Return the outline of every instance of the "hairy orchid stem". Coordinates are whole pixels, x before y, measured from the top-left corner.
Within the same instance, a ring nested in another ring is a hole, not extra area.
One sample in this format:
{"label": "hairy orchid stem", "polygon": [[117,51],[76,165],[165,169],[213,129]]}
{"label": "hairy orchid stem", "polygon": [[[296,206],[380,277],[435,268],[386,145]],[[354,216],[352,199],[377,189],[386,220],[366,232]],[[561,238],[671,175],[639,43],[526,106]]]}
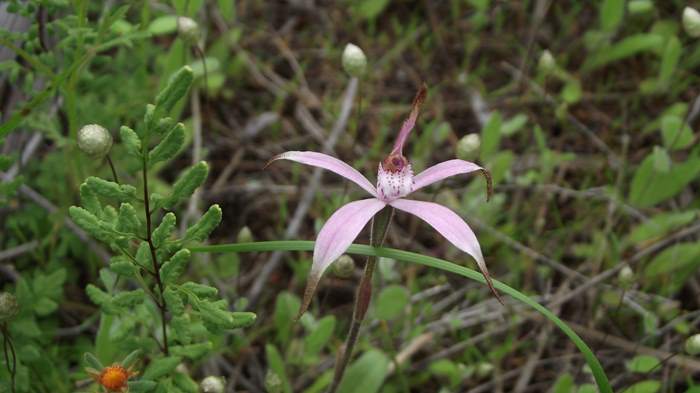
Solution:
{"label": "hairy orchid stem", "polygon": [[[372,292],[372,278],[378,259],[375,255],[367,258],[362,277],[357,291],[353,314],[349,332],[344,347],[338,357],[332,382],[327,393],[335,393],[340,383],[353,352],[354,347],[359,335],[360,328],[370,304]],[[374,247],[381,247],[383,244],[390,225],[394,210],[391,206],[387,206],[376,214],[372,220],[370,240],[370,244]]]}

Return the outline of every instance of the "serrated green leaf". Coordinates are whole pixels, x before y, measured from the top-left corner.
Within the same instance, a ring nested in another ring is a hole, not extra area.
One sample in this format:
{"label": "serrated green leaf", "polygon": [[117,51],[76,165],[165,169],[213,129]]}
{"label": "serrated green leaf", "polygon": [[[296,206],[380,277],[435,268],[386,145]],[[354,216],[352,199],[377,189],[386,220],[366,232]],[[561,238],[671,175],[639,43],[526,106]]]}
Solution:
{"label": "serrated green leaf", "polygon": [[111,233],[105,229],[104,225],[101,225],[100,221],[96,216],[85,209],[74,206],[69,207],[69,214],[75,223],[91,235],[100,240],[106,242],[110,241],[113,237]]}
{"label": "serrated green leaf", "polygon": [[91,353],[90,352],[86,352],[83,357],[84,361],[87,366],[99,371],[103,369],[104,367],[97,357]]}
{"label": "serrated green leaf", "polygon": [[102,212],[102,207],[100,202],[96,194],[88,187],[86,183],[82,183],[80,187],[80,196],[82,205],[85,209],[91,213],[96,216],[100,216]]}
{"label": "serrated green leaf", "polygon": [[136,132],[130,128],[126,126],[122,126],[120,129],[120,136],[123,143],[128,153],[134,156],[139,157],[141,156],[141,152],[142,146],[141,140]]}
{"label": "serrated green leaf", "polygon": [[147,393],[151,392],[156,388],[157,384],[155,381],[147,380],[143,379],[136,381],[129,381],[128,383],[129,393]]}
{"label": "serrated green leaf", "polygon": [[222,211],[218,204],[216,204],[211,206],[198,222],[187,229],[184,239],[184,241],[203,241],[207,239],[209,235],[219,224],[222,218]]}
{"label": "serrated green leaf", "polygon": [[153,360],[143,374],[142,378],[156,380],[169,374],[174,371],[177,366],[182,362],[182,358],[178,356],[169,356],[158,359]]}
{"label": "serrated green leaf", "polygon": [[184,126],[182,123],[178,123],[163,139],[149,154],[149,159],[148,164],[151,166],[159,162],[168,161],[175,157],[179,152],[184,144],[185,134]]}
{"label": "serrated green leaf", "polygon": [[187,375],[182,373],[176,373],[173,377],[173,382],[182,392],[187,393],[200,393],[199,385]]}
{"label": "serrated green leaf", "polygon": [[138,236],[140,230],[141,224],[137,216],[137,214],[134,208],[131,204],[127,203],[122,203],[120,206],[118,218],[117,219],[116,230],[123,233],[127,233],[132,234]]}
{"label": "serrated green leaf", "polygon": [[156,97],[156,108],[166,113],[170,111],[177,101],[179,101],[187,92],[193,80],[193,74],[192,69],[188,66],[184,66],[173,75],[163,91]]}
{"label": "serrated green leaf", "polygon": [[234,323],[234,319],[231,313],[216,307],[216,305],[209,301],[204,300],[195,303],[195,306],[198,310],[202,319],[207,322],[224,329],[231,329]]}
{"label": "serrated green leaf", "polygon": [[135,277],[139,269],[131,260],[124,256],[117,256],[111,258],[109,268],[114,272],[118,274],[122,275],[126,277]]}
{"label": "serrated green leaf", "polygon": [[111,296],[94,285],[89,283],[86,287],[86,294],[94,304],[101,306],[107,305],[107,304],[111,303]]}
{"label": "serrated green leaf", "polygon": [[186,282],[180,286],[187,291],[191,292],[199,298],[210,298],[214,297],[218,295],[218,289],[214,287],[207,285],[191,282]]}
{"label": "serrated green leaf", "polygon": [[121,365],[126,368],[133,366],[142,354],[142,350],[140,349],[136,349],[130,353],[122,360]]}
{"label": "serrated green leaf", "polygon": [[184,271],[190,258],[190,254],[189,250],[185,249],[181,249],[176,253],[167,261],[161,266],[160,271],[160,275],[163,282],[167,284],[173,283],[176,279],[180,277]]}
{"label": "serrated green leaf", "polygon": [[143,302],[145,299],[145,293],[143,289],[139,289],[131,291],[124,291],[119,293],[112,298],[112,303],[117,306],[122,307],[132,307]]}
{"label": "serrated green leaf", "polygon": [[165,290],[163,294],[165,301],[169,311],[174,315],[178,315],[183,314],[185,310],[185,306],[183,301],[178,291],[173,288],[172,286],[168,286]]}
{"label": "serrated green leaf", "polygon": [[251,312],[231,312],[231,314],[233,321],[229,328],[244,328],[252,325],[256,321],[257,315]]}
{"label": "serrated green leaf", "polygon": [[171,350],[174,355],[195,360],[200,358],[204,356],[213,349],[213,343],[209,341],[208,342],[185,345],[172,346]]}
{"label": "serrated green leaf", "polygon": [[132,186],[124,184],[119,184],[96,177],[87,177],[85,184],[98,196],[104,198],[109,198],[117,200],[120,202],[130,202],[136,200],[136,189]]}
{"label": "serrated green leaf", "polygon": [[172,234],[176,224],[176,217],[174,213],[170,212],[164,216],[159,225],[152,233],[152,239],[153,243],[156,248],[160,247]]}
{"label": "serrated green leaf", "polygon": [[196,164],[183,173],[178,179],[173,186],[173,189],[170,196],[163,201],[163,205],[166,207],[171,207],[180,201],[192,195],[196,188],[203,184],[206,179],[208,172],[208,166],[206,162],[203,161]]}
{"label": "serrated green leaf", "polygon": [[184,313],[180,315],[174,315],[170,322],[170,325],[173,330],[175,334],[177,341],[184,344],[189,344],[192,340],[192,322],[190,318],[189,314]]}

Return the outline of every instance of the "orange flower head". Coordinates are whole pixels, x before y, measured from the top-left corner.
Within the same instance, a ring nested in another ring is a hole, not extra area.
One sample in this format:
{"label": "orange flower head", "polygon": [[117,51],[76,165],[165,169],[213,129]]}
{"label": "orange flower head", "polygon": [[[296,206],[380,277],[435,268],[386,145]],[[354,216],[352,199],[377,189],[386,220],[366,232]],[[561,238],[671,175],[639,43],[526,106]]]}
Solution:
{"label": "orange flower head", "polygon": [[98,375],[94,375],[96,381],[108,391],[111,392],[123,392],[127,387],[127,382],[129,378],[136,374],[118,364],[114,364],[111,366],[105,367]]}

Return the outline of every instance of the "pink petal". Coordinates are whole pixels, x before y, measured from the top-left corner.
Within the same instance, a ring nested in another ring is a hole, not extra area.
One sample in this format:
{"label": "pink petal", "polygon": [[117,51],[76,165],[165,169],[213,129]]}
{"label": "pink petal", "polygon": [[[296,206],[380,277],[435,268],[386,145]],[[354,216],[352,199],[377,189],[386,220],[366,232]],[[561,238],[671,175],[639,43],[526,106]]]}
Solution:
{"label": "pink petal", "polygon": [[500,302],[504,303],[494,288],[482,254],[479,243],[474,233],[462,218],[451,210],[443,206],[436,203],[402,199],[398,199],[389,203],[391,206],[419,217],[430,225],[441,234],[456,247],[472,256],[476,261],[478,266],[485,278],[488,286]]}
{"label": "pink petal", "polygon": [[398,136],[391,154],[397,154],[402,155],[402,149],[411,131],[415,125],[420,109],[420,108],[426,97],[427,89],[424,84],[419,90],[414,98],[411,111],[409,117],[404,122]]}
{"label": "pink petal", "polygon": [[359,172],[344,162],[334,157],[322,153],[307,151],[289,151],[274,157],[267,165],[277,160],[283,159],[297,162],[308,165],[319,167],[333,172],[355,183],[367,191],[373,196],[377,196],[376,190],[373,184]]}
{"label": "pink petal", "polygon": [[428,168],[414,177],[414,191],[421,188],[455,175],[462,174],[467,174],[476,171],[481,171],[486,178],[489,197],[491,193],[491,181],[490,176],[486,170],[478,165],[468,161],[456,159],[445,161]]}
{"label": "pink petal", "polygon": [[387,204],[375,198],[362,200],[351,202],[338,209],[326,222],[317,236],[313,256],[313,261],[299,313],[300,317],[307,309],[321,277],[330,264],[343,254],[356,238],[371,218]]}

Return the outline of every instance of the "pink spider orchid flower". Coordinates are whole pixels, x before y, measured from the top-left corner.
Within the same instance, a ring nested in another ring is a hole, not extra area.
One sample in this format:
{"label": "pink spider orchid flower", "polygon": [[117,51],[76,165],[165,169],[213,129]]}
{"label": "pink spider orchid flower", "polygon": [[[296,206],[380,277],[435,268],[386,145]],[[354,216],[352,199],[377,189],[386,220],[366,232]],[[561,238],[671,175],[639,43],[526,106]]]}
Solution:
{"label": "pink spider orchid flower", "polygon": [[372,198],[351,202],[341,207],[331,215],[318,234],[313,253],[313,261],[299,315],[303,314],[308,307],[322,275],[329,266],[346,251],[369,221],[380,211],[388,205],[394,208],[414,215],[425,221],[455,246],[473,257],[486,280],[489,287],[499,301],[503,303],[493,285],[485,263],[479,243],[473,231],[461,217],[448,208],[437,203],[403,199],[411,193],[448,177],[480,171],[486,176],[489,195],[491,191],[490,178],[487,171],[474,163],[458,159],[448,160],[435,165],[414,176],[411,164],[404,156],[402,151],[410,131],[414,128],[420,107],[426,96],[426,88],[422,87],[414,99],[409,117],[404,122],[394,146],[388,157],[379,164],[376,189],[371,182],[358,171],[343,161],[325,154],[309,151],[290,151],[277,155],[268,164],[278,160],[288,160],[329,170],[355,183],[369,193]]}

